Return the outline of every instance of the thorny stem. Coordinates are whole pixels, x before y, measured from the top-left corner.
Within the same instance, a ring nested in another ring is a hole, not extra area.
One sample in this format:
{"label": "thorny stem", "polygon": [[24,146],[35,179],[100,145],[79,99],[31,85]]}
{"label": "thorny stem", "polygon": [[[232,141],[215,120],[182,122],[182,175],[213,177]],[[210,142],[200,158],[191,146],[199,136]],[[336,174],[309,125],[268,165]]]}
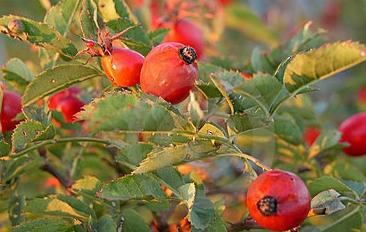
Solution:
{"label": "thorny stem", "polygon": [[66,138],[47,140],[43,141],[25,149],[11,156],[14,157],[18,157],[26,154],[41,147],[48,145],[59,143],[78,142],[86,142],[99,143],[107,145],[114,146],[120,149],[121,147],[116,144],[115,144],[110,141],[97,138],[85,137],[69,137],[71,138]]}
{"label": "thorny stem", "polygon": [[[190,131],[178,131],[174,132],[168,131],[170,132],[150,132],[152,133],[173,134],[190,135],[193,139],[196,138],[211,139],[216,140],[234,149],[239,153],[235,153],[221,154],[217,156],[234,156],[242,158],[252,161],[256,165],[266,171],[270,170],[270,168],[263,164],[256,158],[247,154],[243,153],[240,148],[239,148],[228,139],[227,138],[205,135],[198,134]],[[13,157],[18,157],[26,154],[32,151],[44,146],[58,143],[79,142],[87,142],[98,143],[116,147],[116,148],[121,149],[122,147],[116,144],[111,141],[98,138],[86,137],[69,137],[71,138],[66,138],[47,140],[43,141],[25,149],[13,155]],[[133,132],[136,133],[138,132]]]}
{"label": "thorny stem", "polygon": [[266,171],[268,171],[272,169],[267,166],[263,164],[257,159],[252,156],[249,155],[244,153],[227,153],[225,154],[219,154],[218,157],[223,156],[234,156],[246,159],[246,160],[250,160],[251,161],[256,165]]}
{"label": "thorny stem", "polygon": [[[188,131],[173,131],[175,132],[169,131],[142,131],[143,133],[160,134],[165,134],[172,135],[174,134],[179,135],[183,135],[191,137],[192,139],[196,138],[207,139],[211,139],[224,144],[232,148],[238,152],[239,153],[235,153],[221,154],[217,156],[235,156],[243,158],[246,160],[250,160],[251,161],[256,165],[266,171],[267,171],[272,169],[268,167],[260,162],[259,160],[252,156],[244,153],[241,150],[237,145],[232,143],[228,138],[219,137],[215,136],[198,134],[194,132]],[[123,131],[123,133],[135,133],[137,132],[129,131]]]}

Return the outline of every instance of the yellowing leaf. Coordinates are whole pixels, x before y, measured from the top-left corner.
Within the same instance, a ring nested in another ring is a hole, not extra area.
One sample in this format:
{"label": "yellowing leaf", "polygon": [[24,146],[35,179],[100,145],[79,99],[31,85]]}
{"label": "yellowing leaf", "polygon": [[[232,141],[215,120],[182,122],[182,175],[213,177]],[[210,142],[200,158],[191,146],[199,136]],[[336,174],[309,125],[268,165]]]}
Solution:
{"label": "yellowing leaf", "polygon": [[88,218],[88,215],[83,212],[79,211],[71,205],[61,199],[55,198],[52,196],[48,198],[37,198],[27,201],[27,204],[24,210],[25,212],[30,213],[36,215],[42,215],[59,216],[65,218],[74,218],[80,220],[78,221],[84,220]]}
{"label": "yellowing leaf", "polygon": [[318,80],[324,79],[349,68],[366,60],[366,47],[363,45],[356,42],[348,41],[343,42],[338,42],[324,45],[316,49],[296,55],[286,68],[284,75],[284,82],[287,88],[290,92],[294,92]]}
{"label": "yellowing leaf", "polygon": [[76,212],[71,206],[64,202],[57,199],[54,199],[50,201],[47,207],[46,211],[52,212],[53,211],[60,211],[76,217],[80,217],[81,215]]}
{"label": "yellowing leaf", "polygon": [[147,155],[147,158],[143,160],[137,168],[132,172],[135,174],[145,173],[150,172],[166,167],[179,164],[185,161],[190,161],[213,155],[217,149],[211,142],[207,141],[200,141],[198,142],[188,143],[171,147],[167,147],[161,150],[153,151]]}
{"label": "yellowing leaf", "polygon": [[97,191],[97,190],[100,186],[100,181],[95,177],[91,176],[87,176],[82,179],[78,180],[73,184],[72,188],[75,190],[82,190]]}
{"label": "yellowing leaf", "polygon": [[112,20],[120,18],[117,12],[115,7],[114,2],[113,0],[99,0],[98,5],[98,7],[105,21],[109,21]]}
{"label": "yellowing leaf", "polygon": [[221,129],[212,123],[210,122],[208,122],[200,129],[198,133],[203,135],[212,136],[221,137],[225,137],[225,135]]}

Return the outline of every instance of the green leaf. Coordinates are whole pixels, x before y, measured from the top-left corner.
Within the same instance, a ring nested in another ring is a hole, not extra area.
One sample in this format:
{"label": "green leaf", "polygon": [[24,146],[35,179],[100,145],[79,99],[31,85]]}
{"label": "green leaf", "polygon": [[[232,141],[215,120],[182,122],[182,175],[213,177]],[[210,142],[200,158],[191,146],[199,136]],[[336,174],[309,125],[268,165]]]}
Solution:
{"label": "green leaf", "polygon": [[[30,143],[37,140],[37,138],[41,137],[45,132],[47,132],[44,127],[41,123],[37,121],[28,120],[22,122],[18,124],[12,135],[12,146],[13,152],[17,152],[23,149]],[[46,139],[54,137],[54,133],[49,132],[48,136],[43,137]]]}
{"label": "green leaf", "polygon": [[38,168],[40,167],[41,163],[41,158],[38,156],[33,156],[31,157],[26,155],[18,158],[10,159],[12,160],[7,161],[5,170],[2,170],[2,179],[4,183],[23,174],[24,173],[28,172],[33,169]]}
{"label": "green leaf", "polygon": [[296,55],[289,64],[288,64],[284,74],[284,82],[287,88],[290,92],[294,92],[306,86],[319,80],[327,78],[362,62],[366,60],[366,49],[363,45],[356,42],[348,41],[344,42],[338,42],[324,45],[316,49]]}
{"label": "green leaf", "polygon": [[199,129],[198,134],[205,136],[211,136],[225,138],[225,134],[224,130],[217,125],[211,122],[207,122]]}
{"label": "green leaf", "polygon": [[120,200],[125,201],[133,199],[164,199],[165,195],[160,186],[160,184],[154,176],[150,174],[139,174],[135,175],[128,175],[113,181],[104,185],[98,194],[98,197],[109,200]]}
{"label": "green leaf", "polygon": [[186,204],[189,211],[188,215],[188,219],[194,227],[198,229],[203,230],[207,228],[214,217],[215,212],[213,203],[209,199],[204,196],[203,192],[199,189],[197,189],[194,183],[190,183],[184,185],[179,188],[180,195]]}
{"label": "green leaf", "polygon": [[147,158],[141,162],[139,166],[135,169],[133,173],[137,174],[138,173],[145,173],[157,170],[166,167],[179,164],[185,161],[190,161],[201,158],[209,156],[215,153],[217,149],[212,143],[211,141],[196,141],[198,142],[193,142],[179,145],[171,147],[166,147],[162,149],[157,150],[153,150],[152,152],[148,154]]}
{"label": "green leaf", "polygon": [[54,6],[48,10],[44,20],[44,22],[53,27],[63,35],[64,35],[68,32],[76,14],[81,3],[81,0],[61,0]]}
{"label": "green leaf", "polygon": [[12,226],[15,226],[21,224],[23,220],[22,212],[25,205],[25,199],[24,195],[20,195],[15,192],[13,196],[10,198],[9,203],[8,211],[10,220],[12,224]]}
{"label": "green leaf", "polygon": [[74,197],[69,196],[65,195],[58,195],[57,198],[63,202],[67,203],[69,205],[76,211],[80,214],[88,218],[91,218],[96,219],[96,215],[94,211],[85,203]]}
{"label": "green leaf", "polygon": [[207,63],[199,63],[198,69],[199,71],[199,79],[197,85],[197,86],[205,96],[205,97],[209,99],[212,98],[222,98],[222,95],[215,85],[212,83],[211,78],[214,73],[223,72],[226,70],[221,67],[217,66],[213,64]]}
{"label": "green leaf", "polygon": [[25,107],[23,107],[23,112],[26,118],[31,121],[35,121],[39,122],[45,127],[49,126],[51,122],[51,119],[49,113],[46,113],[45,109],[43,106],[39,106],[35,104]]}
{"label": "green leaf", "polygon": [[109,131],[122,130],[139,132],[140,131],[169,131],[175,128],[186,129],[192,130],[192,125],[184,118],[166,106],[164,102],[155,98],[154,99],[142,98],[137,95],[122,93],[111,93],[105,97],[97,99],[91,104],[85,107],[85,111],[80,114],[80,118],[88,120],[87,123],[92,131]]}
{"label": "green leaf", "polygon": [[65,220],[63,220],[59,218],[41,218],[43,219],[30,220],[25,222],[18,226],[12,228],[12,232],[38,232],[42,231],[53,232],[61,232],[59,231],[65,232],[72,231],[73,224],[72,223]]}
{"label": "green leaf", "polygon": [[254,106],[260,107],[264,112],[268,112],[272,104],[276,99],[279,94],[281,94],[282,86],[280,82],[275,78],[268,74],[255,74],[250,80],[246,81],[241,85],[233,89],[234,93],[238,94],[245,98],[246,101],[242,102],[238,101],[237,104],[244,103],[247,108]]}
{"label": "green leaf", "polygon": [[330,215],[320,216],[308,217],[310,218],[306,220],[313,225],[315,225],[318,231],[325,232],[334,232],[357,231],[361,231],[363,220],[361,212],[359,206],[351,206],[346,209]]}
{"label": "green leaf", "polygon": [[98,0],[97,2],[98,8],[102,16],[108,27],[112,29],[116,33],[117,33],[131,26],[136,26],[125,33],[121,39],[126,45],[132,49],[137,51],[146,56],[152,47],[152,43],[149,38],[148,35],[144,29],[139,23],[136,17],[132,13],[124,1],[116,0]]}
{"label": "green leaf", "polygon": [[101,182],[96,177],[90,176],[85,176],[85,177],[76,181],[75,182],[72,186],[72,188],[74,191],[87,193],[94,196],[96,192],[100,190],[101,186]]}
{"label": "green leaf", "polygon": [[[73,44],[69,40],[65,38],[57,31],[47,25],[47,24],[34,21],[23,17],[15,16],[9,15],[11,16],[3,16],[0,20],[0,30],[1,32],[20,40],[27,41],[31,43],[45,48],[50,49],[63,55],[67,57],[71,57],[76,56],[77,50]],[[8,27],[9,23],[15,23],[19,25],[17,31],[11,32]]]}
{"label": "green leaf", "polygon": [[34,76],[30,69],[19,59],[17,58],[13,58],[9,60],[8,61],[2,69],[3,70],[4,74],[3,78],[8,81],[12,82],[13,81],[17,83],[18,85],[22,86],[26,85],[34,79]]}
{"label": "green leaf", "polygon": [[263,43],[271,47],[274,47],[278,45],[278,36],[269,28],[247,7],[243,4],[230,4],[227,8],[226,6],[225,22],[228,27],[236,30],[242,33],[248,37],[252,39]]}
{"label": "green leaf", "polygon": [[0,143],[0,157],[8,155],[11,149],[11,146],[7,143],[5,141],[1,140]]}
{"label": "green leaf", "polygon": [[98,14],[98,10],[97,6],[93,0],[83,0],[81,13],[80,16],[80,22],[81,28],[84,38],[86,38],[96,40],[99,23],[100,19]]}
{"label": "green leaf", "polygon": [[286,113],[277,117],[274,121],[274,129],[277,136],[286,141],[293,144],[297,145],[302,143],[302,133],[294,118],[290,115],[290,114]]}
{"label": "green leaf", "polygon": [[310,29],[311,22],[308,22],[300,32],[289,41],[278,47],[274,49],[270,52],[267,52],[258,47],[253,50],[251,58],[251,64],[256,72],[261,72],[268,73],[274,75],[282,84],[285,70],[293,55],[298,54],[296,53],[307,51],[307,50],[317,48],[324,43],[324,39],[321,37],[324,31],[320,29],[314,32]]}
{"label": "green leaf", "polygon": [[312,31],[310,27],[312,24],[311,20],[304,25],[303,30],[299,31],[289,42],[288,45],[288,49],[292,51],[292,53],[306,51],[310,49],[316,48],[323,44],[325,39],[321,36],[327,32],[323,29],[319,29],[314,32]]}
{"label": "green leaf", "polygon": [[146,158],[146,156],[152,149],[153,148],[151,144],[141,143],[137,143],[139,144],[132,144],[122,149],[116,158],[116,161],[121,163],[125,163],[126,162],[134,165],[138,165],[142,160]]}
{"label": "green leaf", "polygon": [[129,20],[124,18],[119,18],[121,19],[113,20],[108,22],[107,25],[110,28],[116,33],[117,33],[124,30],[129,27],[134,26],[133,28],[132,28],[121,37],[121,41],[125,44],[131,49],[137,51],[143,55],[146,56],[152,48],[152,43],[149,38],[144,29],[141,25],[137,25]]}
{"label": "green leaf", "polygon": [[[37,215],[46,215],[63,217],[70,218],[74,218],[78,220],[86,220],[91,216],[83,212],[87,206],[83,205],[85,203],[75,200],[71,201],[72,205],[71,205],[66,201],[70,201],[70,198],[62,197],[59,199],[55,197],[47,197],[45,198],[36,198],[26,202],[27,204],[24,210],[26,212]],[[83,209],[80,211],[72,207],[75,206]],[[77,203],[74,202],[77,201]]]}
{"label": "green leaf", "polygon": [[122,215],[124,218],[125,219],[122,225],[122,231],[127,232],[149,232],[150,230],[143,218],[139,213],[132,209],[128,209],[124,211],[123,210]]}
{"label": "green leaf", "polygon": [[324,191],[323,191],[317,194],[311,201],[311,208],[316,212],[319,214],[324,214],[328,215],[344,209],[347,207],[341,202],[341,201],[338,197],[342,194],[340,194],[336,191],[332,189]]}
{"label": "green leaf", "polygon": [[313,158],[317,156],[320,153],[326,150],[338,147],[340,147],[339,142],[340,137],[341,139],[341,134],[338,130],[332,129],[334,130],[323,131],[309,149],[309,158]]}
{"label": "green leaf", "polygon": [[268,124],[263,116],[262,117],[243,113],[241,114],[237,114],[231,115],[227,121],[227,123],[228,127],[236,133],[239,133],[244,132],[249,130],[266,126]]}
{"label": "green leaf", "polygon": [[229,71],[226,70],[222,71],[218,71],[213,74],[217,79],[219,79],[221,83],[224,87],[226,91],[230,92],[237,86],[245,84],[243,83],[247,84],[244,79],[238,71]]}
{"label": "green leaf", "polygon": [[225,69],[216,65],[209,63],[201,63],[201,61],[198,65],[199,75],[199,80],[205,83],[211,82],[210,81],[210,77],[213,73],[224,72],[225,72]]}
{"label": "green leaf", "polygon": [[117,226],[115,222],[111,216],[109,215],[103,215],[98,221],[98,231],[113,232],[117,231]]}
{"label": "green leaf", "polygon": [[345,193],[350,192],[354,192],[349,187],[340,181],[332,177],[328,176],[323,176],[310,182],[308,186],[309,192],[310,192],[312,196],[314,196],[319,193],[326,190],[333,189],[338,192]]}
{"label": "green leaf", "polygon": [[35,80],[30,83],[27,87],[24,93],[23,98],[23,106],[27,106],[33,103],[42,98],[72,85],[76,83],[84,81],[101,75],[97,70],[89,66],[83,65],[62,65],[46,71],[38,75]]}
{"label": "green leaf", "polygon": [[170,30],[171,29],[162,28],[161,29],[157,29],[153,31],[149,32],[149,34],[148,35],[153,44],[156,45],[160,44],[163,40],[166,35],[167,35]]}
{"label": "green leaf", "polygon": [[203,122],[205,115],[204,111],[201,106],[200,103],[200,101],[204,101],[204,99],[203,98],[198,100],[196,95],[192,92],[191,92],[189,96],[189,101],[187,107],[187,111],[188,109],[189,116],[188,116],[194,125],[197,127]]}
{"label": "green leaf", "polygon": [[227,232],[225,221],[223,219],[219,214],[220,213],[216,210],[215,209],[214,216],[211,220],[207,228],[203,229],[205,230],[197,229],[197,228],[193,226],[192,228],[192,232]]}
{"label": "green leaf", "polygon": [[358,168],[350,163],[350,162],[343,158],[338,158],[332,162],[328,164],[324,167],[324,174],[329,175],[346,180],[361,181],[359,182],[366,181],[366,178],[362,171]]}
{"label": "green leaf", "polygon": [[362,182],[360,182],[349,180],[344,180],[343,183],[345,184],[351,189],[360,197],[362,197],[366,192],[366,183]]}
{"label": "green leaf", "polygon": [[286,58],[288,54],[286,54],[284,50],[281,50],[281,48],[277,48],[268,53],[268,52],[264,51],[263,48],[259,47],[255,47],[252,52],[251,57],[251,65],[252,65],[255,72],[260,73],[265,73],[274,74],[277,68],[281,63]]}
{"label": "green leaf", "polygon": [[183,179],[183,178],[179,172],[173,167],[166,167],[156,171],[155,174],[160,180],[165,185],[175,193],[178,193],[178,188],[186,183],[185,182]]}

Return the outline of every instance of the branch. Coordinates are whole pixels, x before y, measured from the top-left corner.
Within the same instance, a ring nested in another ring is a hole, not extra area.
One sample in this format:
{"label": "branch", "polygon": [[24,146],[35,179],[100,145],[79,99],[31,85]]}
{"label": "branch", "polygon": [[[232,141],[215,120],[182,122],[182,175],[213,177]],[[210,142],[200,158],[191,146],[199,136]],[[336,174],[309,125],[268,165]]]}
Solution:
{"label": "branch", "polygon": [[97,138],[87,137],[71,137],[69,138],[63,138],[59,139],[45,140],[41,142],[35,144],[19,152],[12,155],[10,156],[14,157],[18,157],[26,154],[41,147],[48,145],[59,143],[78,142],[87,142],[98,143],[116,147],[120,149],[122,148],[118,145],[110,141]]}
{"label": "branch", "polygon": [[61,174],[58,170],[49,163],[47,156],[47,151],[43,148],[39,148],[38,151],[40,156],[44,159],[44,164],[39,168],[42,170],[49,173],[57,179],[65,189],[69,189],[72,186],[73,182],[71,179],[68,179]]}

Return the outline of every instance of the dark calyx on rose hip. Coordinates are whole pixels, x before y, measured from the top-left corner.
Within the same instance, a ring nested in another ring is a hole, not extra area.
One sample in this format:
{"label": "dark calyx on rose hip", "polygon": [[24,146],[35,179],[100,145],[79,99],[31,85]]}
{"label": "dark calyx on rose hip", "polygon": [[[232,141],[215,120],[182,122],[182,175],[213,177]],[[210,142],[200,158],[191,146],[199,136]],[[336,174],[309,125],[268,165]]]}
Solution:
{"label": "dark calyx on rose hip", "polygon": [[197,59],[197,55],[195,50],[193,49],[195,48],[190,47],[186,46],[188,47],[184,47],[180,49],[179,50],[179,55],[182,60],[187,64],[191,64]]}
{"label": "dark calyx on rose hip", "polygon": [[261,215],[268,216],[275,215],[277,212],[277,206],[278,202],[277,202],[276,198],[275,198],[271,196],[266,196],[257,202],[257,206],[258,210],[263,214]]}

